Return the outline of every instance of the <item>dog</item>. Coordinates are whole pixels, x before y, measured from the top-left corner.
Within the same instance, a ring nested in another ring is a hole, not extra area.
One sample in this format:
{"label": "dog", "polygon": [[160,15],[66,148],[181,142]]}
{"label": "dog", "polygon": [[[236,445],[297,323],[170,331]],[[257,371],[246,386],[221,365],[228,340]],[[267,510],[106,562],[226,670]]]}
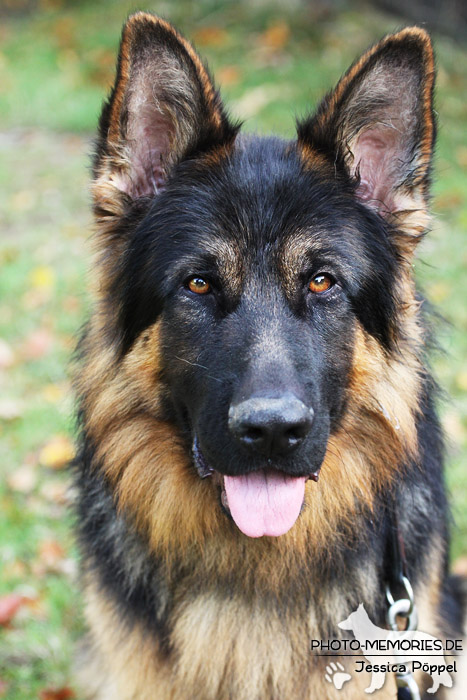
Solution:
{"label": "dog", "polygon": [[[79,342],[75,374],[81,440],[75,472],[77,528],[88,634],[83,665],[86,697],[102,700],[305,700],[314,698],[361,698],[369,679],[361,674],[339,690],[325,679],[327,660],[310,651],[310,640],[343,636],[337,625],[362,603],[377,626],[386,625],[386,588],[399,561],[389,553],[396,537],[404,546],[403,567],[414,589],[420,629],[440,639],[460,637],[461,600],[448,573],[449,515],[443,480],[443,440],[434,405],[437,390],[426,362],[430,323],[412,276],[413,254],[429,225],[429,189],[436,129],[433,108],[434,61],[430,38],[422,28],[410,27],[382,39],[355,62],[313,114],[298,122],[295,140],[243,135],[228,115],[208,71],[191,44],[170,23],[147,13],[136,13],[124,25],[113,88],[101,114],[93,164],[92,194],[96,226],[93,311]],[[394,699],[396,688],[393,676],[376,695]],[[341,656],[338,665],[347,672],[355,660]],[[431,678],[416,677],[422,692]]]}

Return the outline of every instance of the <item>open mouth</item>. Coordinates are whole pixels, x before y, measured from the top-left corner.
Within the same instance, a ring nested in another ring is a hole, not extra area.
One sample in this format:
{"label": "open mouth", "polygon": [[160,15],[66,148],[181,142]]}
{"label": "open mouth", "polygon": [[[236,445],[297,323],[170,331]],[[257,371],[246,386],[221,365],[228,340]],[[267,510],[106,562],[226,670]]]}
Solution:
{"label": "open mouth", "polygon": [[293,526],[299,515],[304,502],[306,481],[310,478],[318,481],[318,472],[305,476],[296,477],[275,469],[267,468],[236,476],[221,475],[208,464],[200,448],[196,435],[193,444],[193,455],[194,463],[201,478],[213,476],[220,485],[222,505],[231,516],[239,529],[247,536],[255,538],[263,536],[278,536],[286,533]]}

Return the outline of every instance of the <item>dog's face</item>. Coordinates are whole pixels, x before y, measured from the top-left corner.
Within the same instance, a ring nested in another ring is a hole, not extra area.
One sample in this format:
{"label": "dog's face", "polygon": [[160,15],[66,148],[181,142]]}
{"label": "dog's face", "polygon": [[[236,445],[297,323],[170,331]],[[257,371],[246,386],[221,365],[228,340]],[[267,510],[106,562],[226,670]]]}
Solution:
{"label": "dog's face", "polygon": [[265,140],[255,144],[239,143],[221,163],[204,167],[192,161],[180,166],[161,195],[155,199],[135,234],[138,243],[128,256],[126,274],[131,281],[130,293],[124,299],[123,317],[129,343],[159,318],[162,331],[163,377],[168,386],[176,418],[194,449],[196,465],[234,476],[272,467],[293,476],[307,477],[318,472],[325,452],[329,433],[337,424],[342,409],[352,353],[354,325],[357,320],[384,343],[389,343],[392,312],[392,273],[397,263],[394,246],[377,220],[356,201],[350,187],[336,186],[330,173],[320,174],[304,167],[296,150],[279,141]]}
{"label": "dog's face", "polygon": [[165,411],[178,426],[200,477],[214,476],[224,491],[223,503],[245,534],[280,534],[290,529],[302,506],[305,480],[318,477],[331,433],[337,430],[346,405],[346,392],[354,366],[354,335],[359,328],[387,353],[397,342],[397,309],[413,235],[409,220],[414,208],[423,209],[433,137],[429,41],[420,30],[408,30],[381,43],[348,72],[314,117],[299,125],[297,142],[238,137],[238,129],[229,122],[207,74],[192,48],[169,25],[142,13],[130,19],[124,33],[116,85],[103,115],[95,167],[97,215],[111,224],[112,235],[121,245],[109,288],[116,309],[120,352],[124,355],[157,323],[160,347],[160,381],[164,388]]}

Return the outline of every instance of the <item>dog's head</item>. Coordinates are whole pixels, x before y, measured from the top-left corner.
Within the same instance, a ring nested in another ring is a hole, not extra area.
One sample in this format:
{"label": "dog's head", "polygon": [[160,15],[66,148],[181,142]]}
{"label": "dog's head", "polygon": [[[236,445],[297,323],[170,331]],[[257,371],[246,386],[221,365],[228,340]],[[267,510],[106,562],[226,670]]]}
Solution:
{"label": "dog's head", "polygon": [[[273,138],[243,137],[227,116],[208,73],[192,47],[168,23],[142,12],[130,18],[124,29],[115,85],[102,114],[94,167],[94,197],[101,252],[100,307],[116,363],[124,363],[136,383],[149,376],[144,399],[133,399],[139,416],[152,414],[150,391],[157,391],[157,414],[176,426],[197,477],[219,484],[224,504],[244,533],[251,536],[283,534],[293,525],[303,504],[306,480],[317,477],[326,455],[345,461],[334,436],[346,433],[349,446],[357,438],[364,451],[368,435],[385,425],[393,444],[411,443],[414,417],[409,398],[402,402],[397,393],[417,393],[416,347],[419,337],[411,273],[411,254],[427,223],[426,204],[434,132],[432,105],[433,61],[429,37],[416,27],[386,38],[354,64],[312,117],[298,124],[296,140],[286,142]],[[413,370],[406,378],[396,356],[403,351],[410,356]],[[357,479],[350,461],[342,466],[342,479]]]}

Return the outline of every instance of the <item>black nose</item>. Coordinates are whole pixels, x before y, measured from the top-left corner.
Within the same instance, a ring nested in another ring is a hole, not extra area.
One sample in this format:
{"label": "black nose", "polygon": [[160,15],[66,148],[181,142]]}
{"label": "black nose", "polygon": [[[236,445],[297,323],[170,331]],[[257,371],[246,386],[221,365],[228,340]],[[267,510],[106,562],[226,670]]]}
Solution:
{"label": "black nose", "polygon": [[300,445],[311,429],[314,413],[312,408],[308,407],[300,400],[294,396],[288,395],[278,398],[252,397],[230,408],[228,425],[231,433],[242,446],[269,457],[284,455],[290,453]]}

